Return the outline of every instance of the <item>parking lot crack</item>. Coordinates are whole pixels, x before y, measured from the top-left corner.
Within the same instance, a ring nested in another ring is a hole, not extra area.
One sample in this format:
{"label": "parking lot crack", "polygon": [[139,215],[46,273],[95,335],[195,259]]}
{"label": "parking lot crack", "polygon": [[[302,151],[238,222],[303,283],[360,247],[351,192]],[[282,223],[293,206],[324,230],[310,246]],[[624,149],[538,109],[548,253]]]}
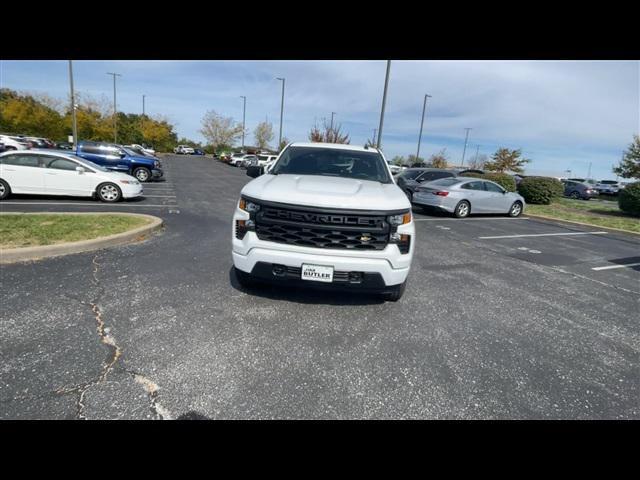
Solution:
{"label": "parking lot crack", "polygon": [[92,261],[92,282],[98,290],[94,300],[87,302],[78,301],[82,304],[90,307],[96,322],[96,329],[101,342],[109,348],[109,354],[103,365],[101,373],[94,378],[86,382],[67,388],[60,388],[55,392],[62,395],[73,394],[77,394],[76,411],[76,415],[78,419],[87,419],[84,415],[84,398],[88,389],[97,384],[104,382],[116,363],[122,355],[122,350],[118,345],[115,339],[109,332],[108,326],[106,327],[102,312],[99,306],[99,302],[104,292],[104,288],[98,277],[100,265],[97,261],[98,255],[95,255]]}
{"label": "parking lot crack", "polygon": [[161,405],[159,398],[159,393],[160,387],[152,380],[146,376],[134,370],[125,369],[123,370],[134,379],[136,383],[140,384],[146,392],[150,402],[149,408],[155,419],[162,420],[171,420],[173,417],[170,411]]}

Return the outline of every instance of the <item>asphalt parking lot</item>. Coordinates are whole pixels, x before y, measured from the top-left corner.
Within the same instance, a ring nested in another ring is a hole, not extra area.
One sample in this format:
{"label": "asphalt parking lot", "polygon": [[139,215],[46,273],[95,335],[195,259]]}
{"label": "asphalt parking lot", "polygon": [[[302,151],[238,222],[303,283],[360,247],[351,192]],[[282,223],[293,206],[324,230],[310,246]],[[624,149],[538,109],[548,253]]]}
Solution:
{"label": "asphalt parking lot", "polygon": [[145,198],[115,206],[86,200],[15,196],[1,203],[2,211],[129,211],[154,214],[165,219],[165,231],[144,242],[101,251],[1,267],[0,365],[0,418],[135,419],[164,418],[254,418],[597,419],[640,418],[640,242],[640,237],[586,227],[565,225],[528,218],[476,217],[460,220],[441,215],[416,213],[417,233],[416,251],[405,297],[398,303],[384,303],[376,297],[268,287],[244,291],[231,273],[230,221],[241,187],[251,179],[242,171],[208,158],[171,156],[164,159],[166,181],[145,184]]}

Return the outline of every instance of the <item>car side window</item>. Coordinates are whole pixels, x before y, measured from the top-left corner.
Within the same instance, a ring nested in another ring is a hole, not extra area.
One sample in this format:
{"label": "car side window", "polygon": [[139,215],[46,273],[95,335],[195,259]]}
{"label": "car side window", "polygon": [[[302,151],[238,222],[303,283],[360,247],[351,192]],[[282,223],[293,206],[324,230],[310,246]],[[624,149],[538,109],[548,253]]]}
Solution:
{"label": "car side window", "polygon": [[10,155],[2,158],[2,163],[6,165],[11,165],[29,167],[40,167],[39,158],[37,155]]}
{"label": "car side window", "polygon": [[45,162],[48,168],[52,169],[61,170],[74,171],[79,165],[75,162],[62,158],[55,158],[49,157]]}
{"label": "car side window", "polygon": [[485,187],[487,191],[492,192],[499,193],[503,193],[503,189],[497,185],[489,182],[483,182]]}
{"label": "car side window", "polygon": [[470,182],[465,184],[460,187],[463,189],[484,191],[483,182],[477,181],[473,181],[475,182]]}

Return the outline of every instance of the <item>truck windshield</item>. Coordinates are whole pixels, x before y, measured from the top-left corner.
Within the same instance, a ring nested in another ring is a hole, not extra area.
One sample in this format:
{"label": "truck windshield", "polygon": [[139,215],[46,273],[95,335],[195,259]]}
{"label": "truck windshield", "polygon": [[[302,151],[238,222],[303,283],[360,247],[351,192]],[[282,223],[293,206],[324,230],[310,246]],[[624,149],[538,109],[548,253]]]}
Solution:
{"label": "truck windshield", "polygon": [[370,152],[333,148],[290,146],[283,152],[275,166],[269,173],[274,175],[285,174],[329,176],[358,179],[386,183],[393,183],[389,175],[382,156],[377,152]]}

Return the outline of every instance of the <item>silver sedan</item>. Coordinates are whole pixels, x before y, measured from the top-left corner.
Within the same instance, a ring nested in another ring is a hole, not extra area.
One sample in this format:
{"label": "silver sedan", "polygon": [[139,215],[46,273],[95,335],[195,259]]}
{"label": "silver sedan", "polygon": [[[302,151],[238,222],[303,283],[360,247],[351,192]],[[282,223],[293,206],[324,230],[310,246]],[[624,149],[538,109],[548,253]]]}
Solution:
{"label": "silver sedan", "polygon": [[462,177],[442,179],[423,184],[415,192],[413,196],[413,204],[424,207],[430,207],[452,213],[459,218],[467,217],[471,213],[485,214],[496,213],[517,217],[525,210],[525,199],[517,193],[507,191],[495,182],[476,178]]}

